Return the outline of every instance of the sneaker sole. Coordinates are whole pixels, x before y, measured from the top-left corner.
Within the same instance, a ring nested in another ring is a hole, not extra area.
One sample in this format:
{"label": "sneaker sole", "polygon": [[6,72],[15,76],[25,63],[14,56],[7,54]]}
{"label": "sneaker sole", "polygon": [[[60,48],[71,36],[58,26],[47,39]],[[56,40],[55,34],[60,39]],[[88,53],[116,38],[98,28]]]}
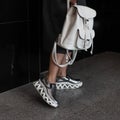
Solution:
{"label": "sneaker sole", "polygon": [[51,106],[56,108],[57,106],[58,108],[58,104],[57,101],[54,100],[54,101],[50,98],[46,91],[47,91],[46,88],[40,80],[38,81],[33,82],[33,85],[42,98],[45,102]]}
{"label": "sneaker sole", "polygon": [[75,89],[79,88],[84,84],[81,82],[78,84],[74,84],[66,82],[61,82],[63,83],[56,83],[56,89],[60,90],[65,89]]}

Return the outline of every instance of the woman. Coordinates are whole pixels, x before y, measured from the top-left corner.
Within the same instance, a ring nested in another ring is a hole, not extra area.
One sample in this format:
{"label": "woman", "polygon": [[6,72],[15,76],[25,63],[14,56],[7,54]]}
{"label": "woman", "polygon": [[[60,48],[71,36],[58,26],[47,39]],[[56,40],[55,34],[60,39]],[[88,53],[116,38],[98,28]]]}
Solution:
{"label": "woman", "polygon": [[[58,103],[56,99],[55,98],[55,89],[73,89],[78,88],[82,86],[82,82],[78,79],[74,79],[67,75],[67,67],[65,67],[61,68],[56,65],[53,61],[51,56],[50,54],[50,59],[48,73],[42,76],[41,76],[39,81],[34,83],[35,88],[36,87],[44,101],[48,104],[53,107],[58,107]],[[44,0],[43,3],[43,17],[44,21],[43,22],[46,29],[46,32],[44,29],[44,33],[46,33],[42,36],[48,37],[48,39],[51,39],[51,37],[53,41],[52,44],[57,37],[60,32],[61,32],[65,17],[67,9],[67,0],[51,0],[53,1],[48,0]],[[64,64],[66,60],[65,56],[66,50],[58,46],[57,51],[58,63],[60,64]],[[70,0],[70,5],[78,4],[82,5],[86,5],[86,1],[84,0]],[[46,47],[46,43],[48,43],[48,45],[50,45],[51,41],[49,41],[50,43],[44,41],[43,44],[45,43],[45,47]],[[48,10],[46,15],[45,13],[44,15],[44,11],[45,11]],[[47,35],[45,34],[47,33]]]}

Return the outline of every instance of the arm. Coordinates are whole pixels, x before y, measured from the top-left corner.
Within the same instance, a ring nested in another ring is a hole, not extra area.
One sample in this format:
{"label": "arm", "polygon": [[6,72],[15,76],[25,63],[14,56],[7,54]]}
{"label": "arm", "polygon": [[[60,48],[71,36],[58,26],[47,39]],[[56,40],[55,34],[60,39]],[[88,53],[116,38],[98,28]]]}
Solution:
{"label": "arm", "polygon": [[70,0],[70,4],[73,5],[77,3],[77,0]]}

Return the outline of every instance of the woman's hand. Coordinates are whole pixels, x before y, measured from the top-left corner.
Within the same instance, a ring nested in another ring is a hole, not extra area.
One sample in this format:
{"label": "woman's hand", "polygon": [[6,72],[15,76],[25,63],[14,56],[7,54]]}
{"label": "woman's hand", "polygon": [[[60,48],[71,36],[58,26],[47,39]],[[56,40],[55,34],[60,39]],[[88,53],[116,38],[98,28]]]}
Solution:
{"label": "woman's hand", "polygon": [[77,0],[70,0],[71,5],[73,5],[77,3]]}

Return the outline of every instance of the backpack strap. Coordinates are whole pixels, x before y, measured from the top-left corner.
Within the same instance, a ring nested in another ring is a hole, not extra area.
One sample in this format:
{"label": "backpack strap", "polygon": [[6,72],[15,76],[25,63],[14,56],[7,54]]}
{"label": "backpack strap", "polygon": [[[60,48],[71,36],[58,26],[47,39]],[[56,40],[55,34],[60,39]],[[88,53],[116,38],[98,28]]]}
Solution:
{"label": "backpack strap", "polygon": [[75,60],[75,59],[77,55],[78,50],[77,52],[77,50],[73,50],[72,52],[72,56],[71,54],[72,57],[70,57],[69,52],[69,50],[66,50],[66,63],[64,64],[60,64],[58,63],[57,52],[57,44],[55,41],[54,44],[52,52],[52,59],[55,64],[60,67],[65,67],[69,65],[72,65]]}
{"label": "backpack strap", "polygon": [[70,0],[67,0],[67,11],[70,7]]}

